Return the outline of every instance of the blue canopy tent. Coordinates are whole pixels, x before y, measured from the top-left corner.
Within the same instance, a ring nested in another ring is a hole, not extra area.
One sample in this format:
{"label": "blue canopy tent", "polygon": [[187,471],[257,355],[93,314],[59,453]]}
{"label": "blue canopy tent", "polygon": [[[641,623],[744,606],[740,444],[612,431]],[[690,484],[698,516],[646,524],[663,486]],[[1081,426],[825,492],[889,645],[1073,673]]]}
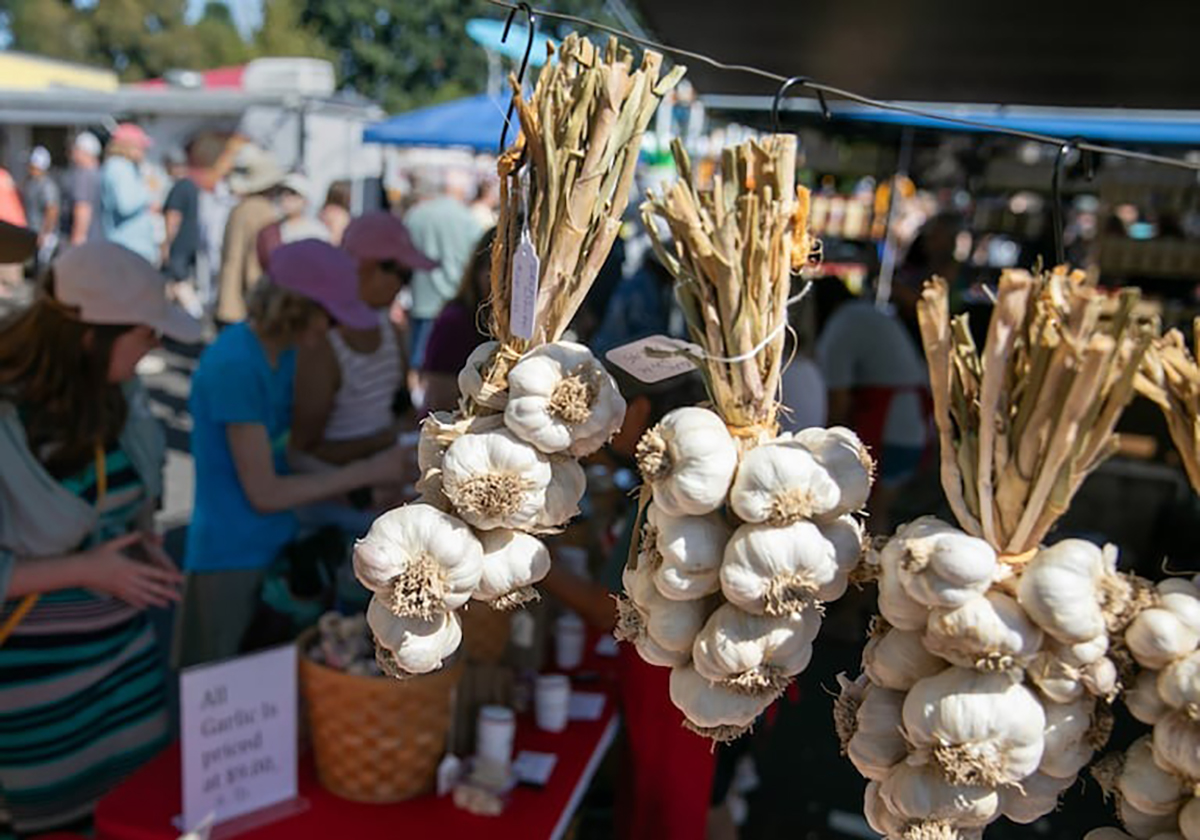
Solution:
{"label": "blue canopy tent", "polygon": [[[481,94],[407,112],[368,126],[364,129],[363,141],[373,143],[467,149],[496,152],[504,122],[508,99],[500,100]],[[510,135],[515,136],[515,131],[510,129]]]}

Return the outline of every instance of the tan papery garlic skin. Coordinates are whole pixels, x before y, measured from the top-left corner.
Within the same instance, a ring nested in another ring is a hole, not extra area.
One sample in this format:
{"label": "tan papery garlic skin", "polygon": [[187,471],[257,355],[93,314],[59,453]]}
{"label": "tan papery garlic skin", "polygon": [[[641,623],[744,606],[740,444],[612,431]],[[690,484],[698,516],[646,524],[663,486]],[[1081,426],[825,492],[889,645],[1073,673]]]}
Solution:
{"label": "tan papery garlic skin", "polygon": [[1178,821],[1180,833],[1185,840],[1200,840],[1200,800],[1192,796],[1180,810]]}

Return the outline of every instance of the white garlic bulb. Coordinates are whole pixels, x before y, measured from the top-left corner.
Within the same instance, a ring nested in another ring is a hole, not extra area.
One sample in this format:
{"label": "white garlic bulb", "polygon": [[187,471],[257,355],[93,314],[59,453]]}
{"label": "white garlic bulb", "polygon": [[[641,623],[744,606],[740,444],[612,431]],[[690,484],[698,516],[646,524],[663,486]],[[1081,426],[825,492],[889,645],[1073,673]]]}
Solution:
{"label": "white garlic bulb", "polygon": [[663,596],[675,600],[691,600],[713,594],[720,590],[719,570],[731,531],[720,515],[716,513],[699,516],[670,516],[655,502],[651,502],[647,512],[647,535],[651,540],[651,546],[643,545],[648,561],[654,568],[655,583]]}
{"label": "white garlic bulb", "polygon": [[1200,634],[1200,591],[1191,581],[1178,578],[1161,581],[1156,587],[1159,606],[1170,611],[1194,632]]}
{"label": "white garlic bulb", "polygon": [[881,781],[886,778],[891,769],[905,758],[908,752],[908,746],[903,737],[901,715],[904,697],[902,692],[885,689],[869,683],[865,688],[855,714],[855,729],[845,748],[847,756],[861,775],[870,780]]}
{"label": "white garlic bulb", "polygon": [[560,528],[580,513],[579,504],[586,491],[587,479],[584,470],[576,460],[569,457],[555,456],[550,458],[551,479],[545,493],[545,505],[537,519],[536,525],[539,530]]}
{"label": "white garlic bulb", "polygon": [[1200,730],[1184,711],[1172,711],[1154,724],[1152,736],[1153,752],[1154,759],[1159,767],[1183,779],[1200,779]]}
{"label": "white garlic bulb", "polygon": [[723,506],[738,463],[737,448],[722,419],[711,410],[695,407],[685,407],[671,411],[655,426],[645,433],[638,445],[636,456],[642,476],[652,486],[654,500],[664,512],[675,516],[708,514]]}
{"label": "white garlic bulb", "polygon": [[912,598],[929,607],[954,608],[986,592],[997,570],[996,553],[987,543],[933,517],[926,516],[902,526],[884,548],[882,554],[895,554],[895,561],[885,561],[896,568],[901,584]]}
{"label": "white garlic bulb", "polygon": [[474,594],[475,599],[488,602],[495,608],[503,610],[514,609],[539,598],[533,585],[544,578],[550,569],[551,559],[549,551],[539,539],[520,531],[498,529],[479,533],[479,537],[483,550],[483,572]]}
{"label": "white garlic bulb", "polygon": [[418,468],[422,474],[431,469],[440,468],[441,461],[448,443],[443,443],[442,437],[453,429],[456,424],[455,416],[451,412],[441,411],[429,413],[421,423],[421,428],[418,438],[417,454]]}
{"label": "white garlic bulb", "polygon": [[1121,799],[1118,803],[1118,815],[1126,830],[1131,835],[1138,840],[1152,840],[1162,834],[1174,830],[1177,826],[1177,814],[1173,811],[1162,814],[1147,814],[1134,807],[1126,800]]}
{"label": "white garlic bulb", "polygon": [[709,683],[691,665],[673,668],[669,680],[669,693],[673,704],[684,713],[691,728],[720,742],[737,738],[751,727],[755,720],[775,699],[773,695],[746,694],[719,684]]}
{"label": "white garlic bulb", "polygon": [[489,388],[485,390],[483,376],[483,370],[500,347],[497,341],[488,341],[479,345],[469,356],[464,367],[459,373],[457,379],[460,393],[480,405],[499,411],[505,410],[508,398],[508,391]]}
{"label": "white garlic bulb", "polygon": [[1068,539],[1039,551],[1026,566],[1018,584],[1018,601],[1030,616],[1045,632],[1064,643],[1084,642],[1106,633],[1107,627],[1106,617],[1124,610],[1129,597],[1129,584],[1115,572],[1116,557],[1113,551],[1104,551],[1091,543],[1076,539]]}
{"label": "white garlic bulb", "polygon": [[1104,827],[1091,830],[1084,836],[1084,840],[1134,840],[1130,835],[1118,829],[1109,827]]}
{"label": "white garlic bulb", "polygon": [[441,667],[445,659],[455,652],[461,643],[462,634],[460,620],[455,612],[441,613],[431,620],[397,617],[375,594],[368,605],[367,622],[379,644],[388,654],[379,657],[393,666],[398,675],[429,673]]}
{"label": "white garlic bulb", "polygon": [[1043,756],[1045,717],[1042,704],[1023,684],[1015,682],[1007,675],[953,667],[916,683],[906,697],[903,709],[904,726],[911,745],[929,755],[951,783],[992,786],[1017,783],[1037,770]]}
{"label": "white garlic bulb", "polygon": [[744,692],[777,696],[785,689],[791,678],[805,669],[812,657],[812,645],[820,626],[820,616],[814,609],[791,616],[774,617],[751,615],[726,602],[712,614],[696,638],[692,651],[692,659],[697,673],[709,680]]}
{"label": "white garlic bulb", "polygon": [[653,582],[653,573],[640,563],[636,570],[627,569],[622,573],[625,590],[634,608],[633,614],[626,613],[622,615],[621,637],[634,642],[643,633],[648,634],[661,647],[667,651],[690,655],[695,638],[703,627],[713,607],[709,600],[673,601],[662,596]]}
{"label": "white garlic bulb", "polygon": [[875,555],[879,565],[878,588],[878,608],[885,619],[895,628],[906,631],[923,631],[926,627],[930,608],[911,597],[901,583],[898,570],[901,552],[884,550]]}
{"label": "white garlic bulb", "polygon": [[846,513],[862,510],[869,499],[875,466],[866,446],[853,431],[845,427],[838,426],[827,428],[813,427],[794,433],[792,440],[808,449],[816,459],[834,478],[841,492],[840,511]]}
{"label": "white garlic bulb", "polygon": [[1180,833],[1185,840],[1200,840],[1200,800],[1192,796],[1180,810],[1178,821]]}
{"label": "white garlic bulb", "polygon": [[968,828],[985,826],[997,816],[1000,807],[999,794],[994,788],[953,784],[947,781],[933,764],[918,765],[906,762],[896,766],[881,784],[880,794],[884,802],[893,813],[909,822],[926,823],[945,823],[952,827]]}
{"label": "white garlic bulb", "polygon": [[1186,711],[1195,719],[1200,720],[1200,650],[1189,654],[1173,662],[1160,672],[1157,682],[1157,693],[1165,704],[1171,708]]}
{"label": "white garlic bulb", "polygon": [[[1126,752],[1124,764],[1118,777],[1116,786],[1124,800],[1138,812],[1153,816],[1174,815],[1183,803],[1185,792],[1181,782],[1175,776],[1159,767],[1154,759],[1151,735],[1136,740]],[[1126,827],[1133,830],[1127,822]]]}
{"label": "white garlic bulb", "polygon": [[1144,669],[1136,677],[1132,686],[1125,690],[1123,699],[1132,716],[1140,722],[1152,725],[1172,710],[1159,694],[1158,681],[1161,673]]}
{"label": "white garlic bulb", "polygon": [[507,375],[509,397],[505,410],[505,423],[514,434],[546,453],[568,452],[577,457],[589,455],[610,439],[620,427],[624,419],[626,405],[612,377],[585,346],[572,342],[561,341],[539,346],[525,354]]}
{"label": "white garlic bulb", "polygon": [[841,490],[835,479],[806,448],[785,438],[768,441],[746,453],[742,458],[729,494],[730,507],[739,518],[748,523],[763,523],[783,527],[802,519],[840,515],[851,511],[843,507]]}
{"label": "white garlic bulb", "polygon": [[1097,713],[1095,699],[1091,697],[1083,697],[1069,704],[1047,703],[1044,707],[1046,723],[1044,734],[1045,749],[1038,769],[1041,774],[1060,779],[1073,779],[1092,757],[1094,750],[1090,739],[1093,735],[1094,720]]}
{"label": "white garlic bulb", "polygon": [[397,616],[432,620],[441,612],[457,609],[469,600],[483,573],[483,550],[477,538],[463,522],[429,505],[411,504],[386,512],[376,519],[366,535],[355,543],[353,561],[355,574],[364,587],[380,596],[383,603]]}
{"label": "white garlic bulb", "polygon": [[1059,796],[1076,781],[1076,777],[1058,778],[1039,772],[1023,780],[1019,786],[1008,786],[1000,789],[1000,813],[1011,821],[1020,824],[1030,824],[1051,813],[1057,808]]}
{"label": "white garlic bulb", "polygon": [[1134,619],[1125,632],[1126,643],[1138,664],[1151,669],[1161,669],[1194,651],[1200,639],[1200,635],[1169,610],[1155,607],[1142,610]]}
{"label": "white garlic bulb", "polygon": [[536,449],[504,429],[479,434],[471,433],[459,437],[446,451],[442,464],[443,491],[461,517],[473,527],[484,530],[499,528],[529,530],[535,527],[545,505],[546,492],[552,478],[551,462]]}
{"label": "white garlic bulb", "polygon": [[952,609],[934,608],[929,616],[924,644],[929,651],[956,665],[984,670],[1009,671],[1023,669],[1041,648],[1043,632],[1031,621],[1015,599],[998,591],[992,591]]}
{"label": "white garlic bulb", "polygon": [[862,657],[863,670],[873,684],[901,692],[907,691],[921,679],[939,673],[949,667],[946,662],[926,649],[919,633],[892,627],[882,632],[874,632],[864,649]]}
{"label": "white garlic bulb", "polygon": [[884,837],[900,836],[906,826],[906,821],[889,810],[880,793],[880,782],[872,780],[868,783],[864,796],[864,815],[870,828],[878,834]]}
{"label": "white garlic bulb", "polygon": [[848,576],[857,561],[857,553],[851,558],[845,544],[839,549],[815,523],[802,520],[785,527],[749,524],[739,527],[726,546],[720,572],[721,589],[728,601],[754,614],[782,615],[802,610],[818,601],[832,601],[841,597],[848,585]]}

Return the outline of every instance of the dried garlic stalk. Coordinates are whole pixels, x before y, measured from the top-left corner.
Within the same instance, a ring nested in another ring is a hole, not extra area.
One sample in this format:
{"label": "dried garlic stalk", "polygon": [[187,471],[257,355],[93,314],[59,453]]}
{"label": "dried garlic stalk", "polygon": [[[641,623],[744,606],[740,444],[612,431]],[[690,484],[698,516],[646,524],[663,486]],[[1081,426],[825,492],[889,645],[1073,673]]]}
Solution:
{"label": "dried garlic stalk", "polygon": [[[1162,409],[1172,439],[1178,451],[1189,479],[1194,489],[1200,494],[1200,366],[1187,347],[1184,337],[1179,330],[1172,330],[1156,340],[1144,357],[1136,382],[1137,391],[1154,402]],[[1200,341],[1200,318],[1193,322],[1193,338]]]}
{"label": "dried garlic stalk", "polygon": [[[642,207],[643,220],[659,257],[677,280],[676,289],[692,338],[709,356],[698,362],[716,409],[730,426],[775,428],[778,389],[784,360],[785,329],[792,270],[806,263],[812,246],[807,230],[809,191],[795,186],[796,137],[777,134],[726,149],[711,189],[700,189],[695,182],[687,154],[677,141],[672,148],[681,177],[661,195],[650,195]],[[673,241],[664,241],[654,217],[665,220]]]}
{"label": "dried garlic stalk", "polygon": [[929,367],[935,418],[940,437],[942,482],[950,505],[963,528],[1010,555],[1034,549],[1062,514],[1087,475],[1116,450],[1114,428],[1119,415],[1133,396],[1135,374],[1151,342],[1152,329],[1132,316],[1140,294],[1136,289],[1122,290],[1114,305],[1080,273],[1059,268],[1049,272],[1004,271],[982,356],[971,339],[965,316],[950,319],[946,283],[937,277],[927,284],[917,308]]}

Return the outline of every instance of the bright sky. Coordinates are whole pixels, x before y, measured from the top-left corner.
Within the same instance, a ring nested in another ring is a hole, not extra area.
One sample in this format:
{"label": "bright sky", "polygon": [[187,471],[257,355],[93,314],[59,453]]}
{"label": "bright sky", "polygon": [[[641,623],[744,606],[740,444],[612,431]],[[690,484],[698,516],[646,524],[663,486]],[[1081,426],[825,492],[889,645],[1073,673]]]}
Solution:
{"label": "bright sky", "polygon": [[[232,11],[234,18],[241,32],[247,34],[257,28],[261,21],[263,0],[224,0]],[[199,16],[208,0],[188,0],[188,11],[191,20]]]}

